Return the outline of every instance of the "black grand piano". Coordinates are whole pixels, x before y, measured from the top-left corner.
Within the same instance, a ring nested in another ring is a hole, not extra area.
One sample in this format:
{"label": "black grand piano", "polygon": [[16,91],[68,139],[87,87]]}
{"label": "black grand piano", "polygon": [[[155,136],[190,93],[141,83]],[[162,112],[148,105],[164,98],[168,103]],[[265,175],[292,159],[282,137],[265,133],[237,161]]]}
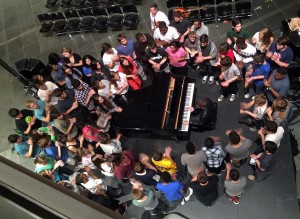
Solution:
{"label": "black grand piano", "polygon": [[184,76],[174,76],[164,73],[155,75],[151,86],[132,92],[127,96],[128,102],[119,116],[116,123],[121,133],[127,133],[131,131],[138,132],[152,132],[159,135],[166,135],[178,142],[178,136],[187,136],[189,132],[189,127],[182,124],[185,120],[190,120],[190,112],[188,108],[193,105],[195,93],[195,82],[196,81]]}

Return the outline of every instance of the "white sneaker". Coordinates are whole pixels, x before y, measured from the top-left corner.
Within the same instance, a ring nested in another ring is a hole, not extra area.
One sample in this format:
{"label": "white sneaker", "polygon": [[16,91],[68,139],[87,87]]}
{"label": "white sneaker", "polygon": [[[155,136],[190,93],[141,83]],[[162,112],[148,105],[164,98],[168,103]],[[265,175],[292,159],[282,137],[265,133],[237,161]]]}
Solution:
{"label": "white sneaker", "polygon": [[202,80],[202,83],[205,84],[208,78],[208,77],[209,76],[205,75]]}
{"label": "white sneaker", "polygon": [[191,196],[193,193],[193,189],[189,187],[188,190],[189,188],[189,195],[185,197],[184,198],[185,201],[189,201]]}
{"label": "white sneaker", "polygon": [[184,205],[185,203],[185,199],[183,199],[181,203],[181,205]]}
{"label": "white sneaker", "polygon": [[236,95],[235,94],[231,94],[230,99],[230,101],[234,101],[236,99]]}
{"label": "white sneaker", "polygon": [[212,84],[214,81],[214,76],[210,76],[209,79],[208,84]]}
{"label": "white sneaker", "polygon": [[248,93],[247,92],[244,96],[246,99],[250,98],[250,94]]}
{"label": "white sneaker", "polygon": [[224,97],[222,94],[218,99],[219,102],[223,101]]}

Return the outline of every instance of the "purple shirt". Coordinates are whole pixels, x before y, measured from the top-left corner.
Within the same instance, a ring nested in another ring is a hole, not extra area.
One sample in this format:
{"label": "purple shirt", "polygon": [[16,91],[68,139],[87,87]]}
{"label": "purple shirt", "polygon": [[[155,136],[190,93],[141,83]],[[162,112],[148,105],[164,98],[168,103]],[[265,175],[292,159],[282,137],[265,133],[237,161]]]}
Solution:
{"label": "purple shirt", "polygon": [[132,58],[134,58],[133,55],[134,51],[135,43],[132,39],[127,39],[127,45],[125,46],[120,44],[117,48],[117,51],[119,55],[128,55]]}

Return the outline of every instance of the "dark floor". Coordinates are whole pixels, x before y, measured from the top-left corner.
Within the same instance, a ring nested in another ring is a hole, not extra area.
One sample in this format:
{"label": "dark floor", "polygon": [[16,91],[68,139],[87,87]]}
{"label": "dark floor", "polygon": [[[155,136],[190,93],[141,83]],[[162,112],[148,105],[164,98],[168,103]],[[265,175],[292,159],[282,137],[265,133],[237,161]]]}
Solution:
{"label": "dark floor", "polygon": [[[39,33],[40,24],[36,17],[38,14],[46,12],[45,1],[39,0],[0,0],[0,54],[0,58],[13,66],[16,61],[25,58],[34,58],[39,59],[46,63],[48,54],[52,52],[60,52],[61,47],[69,47],[81,55],[90,54],[100,59],[101,43],[106,42],[117,45],[116,36],[122,32],[128,37],[133,37],[138,32],[149,32],[150,28],[149,13],[149,5],[156,2],[162,11],[166,11],[165,1],[153,1],[144,0],[142,5],[138,7],[141,19],[139,30],[131,31],[122,31],[103,33],[91,33],[68,36],[57,36],[42,37]],[[289,142],[287,134],[278,151],[279,157],[276,172],[264,182],[258,183],[248,182],[247,186],[239,205],[234,205],[224,196],[223,187],[224,173],[220,178],[219,200],[213,207],[207,208],[201,205],[193,196],[185,206],[179,206],[174,210],[192,218],[226,219],[231,218],[268,218],[279,219],[284,218],[293,219],[299,218],[299,211],[296,196],[296,188]],[[25,99],[31,99],[30,95],[25,97],[21,84],[0,67],[1,77],[0,107],[1,111],[0,120],[5,129],[0,129],[1,155],[8,157],[20,164],[29,168],[33,167],[32,161],[22,159],[11,153],[6,141],[6,136],[14,131],[14,125],[6,113],[10,107],[24,107]],[[280,32],[279,28],[281,20],[295,16],[300,7],[300,0],[274,0],[269,2],[253,0],[253,9],[261,6],[262,10],[256,10],[253,18],[243,20],[244,28],[247,28],[251,35],[266,26],[271,28],[278,38]],[[202,147],[204,139],[209,135],[220,135],[224,146],[226,142],[225,129],[240,128],[237,122],[239,118],[239,102],[244,100],[241,91],[239,98],[232,103],[227,99],[218,104],[218,120],[216,130],[212,132],[198,133],[192,131],[190,139],[197,145],[197,150]],[[170,144],[173,148],[173,155],[176,161],[180,164],[180,156],[185,150],[185,141],[178,144],[170,140],[141,138],[124,139],[125,147],[133,149],[136,153],[143,152],[150,154],[157,148],[161,149]],[[219,87],[208,85],[202,85],[200,75],[196,72],[190,72],[190,77],[197,79],[197,98],[208,97],[216,101],[219,94]],[[209,24],[210,38],[218,45],[225,40],[227,31],[231,25],[222,23]],[[140,218],[143,211],[130,205],[125,218]],[[256,138],[256,134],[243,126],[245,136],[253,140]],[[250,172],[250,168],[246,166],[241,167],[241,174],[247,176]]]}

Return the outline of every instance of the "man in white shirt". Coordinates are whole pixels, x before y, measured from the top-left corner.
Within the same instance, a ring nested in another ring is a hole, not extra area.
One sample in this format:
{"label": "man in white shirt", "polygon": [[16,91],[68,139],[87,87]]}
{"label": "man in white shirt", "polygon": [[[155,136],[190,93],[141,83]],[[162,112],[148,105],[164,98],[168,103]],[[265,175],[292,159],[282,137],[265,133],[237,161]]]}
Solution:
{"label": "man in white shirt", "polygon": [[170,23],[168,18],[165,13],[162,12],[158,10],[158,8],[157,4],[152,4],[150,7],[150,14],[151,26],[151,30],[154,31],[155,31],[155,30],[158,26],[159,22],[164,21],[168,27]]}
{"label": "man in white shirt", "polygon": [[106,65],[109,69],[110,71],[114,71],[114,72],[118,71],[119,65],[120,65],[119,60],[118,53],[117,55],[117,50],[111,46],[111,45],[107,43],[103,43],[102,46],[103,55],[102,59],[105,66]]}
{"label": "man in white shirt", "polygon": [[155,40],[157,47],[162,47],[162,46],[166,48],[172,41],[176,41],[179,40],[180,36],[180,35],[174,27],[168,26],[167,26],[165,22],[163,22],[163,21],[159,23],[159,27],[154,31],[154,35],[153,37]]}
{"label": "man in white shirt", "polygon": [[34,75],[32,78],[34,84],[38,89],[37,96],[38,94],[39,98],[47,103],[49,103],[53,105],[57,104],[58,98],[51,95],[53,90],[54,90],[59,87],[51,81],[46,81],[43,76],[39,75]]}
{"label": "man in white shirt", "polygon": [[249,71],[252,65],[251,66],[251,62],[253,62],[253,57],[256,53],[256,48],[250,44],[248,43],[246,43],[245,38],[237,38],[236,43],[234,46],[233,50],[236,61],[236,64],[240,70],[244,68],[245,66],[247,72]]}
{"label": "man in white shirt", "polygon": [[280,126],[277,125],[276,122],[272,121],[267,121],[263,127],[257,132],[261,139],[261,141],[262,147],[258,147],[254,153],[256,155],[264,151],[265,149],[265,142],[269,141],[274,142],[277,146],[278,148],[280,145],[280,143],[283,137],[284,132],[284,128]]}

